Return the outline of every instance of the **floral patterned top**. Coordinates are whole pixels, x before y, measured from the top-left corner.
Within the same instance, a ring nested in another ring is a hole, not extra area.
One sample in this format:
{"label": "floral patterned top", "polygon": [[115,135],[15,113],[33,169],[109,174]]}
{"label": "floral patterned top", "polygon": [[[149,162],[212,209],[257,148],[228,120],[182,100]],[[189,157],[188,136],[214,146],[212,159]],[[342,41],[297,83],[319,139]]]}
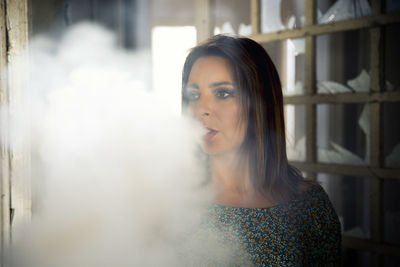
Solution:
{"label": "floral patterned top", "polygon": [[209,210],[210,222],[220,238],[220,243],[225,245],[233,242],[240,247],[244,254],[237,254],[234,265],[241,266],[335,266],[340,265],[341,241],[341,229],[339,220],[327,195],[320,185],[316,184],[306,191],[287,203],[267,208],[240,208],[215,205]]}

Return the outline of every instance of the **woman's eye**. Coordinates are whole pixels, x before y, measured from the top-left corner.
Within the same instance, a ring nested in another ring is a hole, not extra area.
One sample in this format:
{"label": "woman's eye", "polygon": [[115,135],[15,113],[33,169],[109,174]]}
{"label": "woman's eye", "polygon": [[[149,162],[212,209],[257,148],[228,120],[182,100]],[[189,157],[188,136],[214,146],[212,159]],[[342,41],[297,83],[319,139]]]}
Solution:
{"label": "woman's eye", "polygon": [[221,100],[226,99],[233,96],[234,95],[234,91],[233,90],[225,89],[217,89],[215,93],[216,97]]}
{"label": "woman's eye", "polygon": [[186,92],[185,97],[187,101],[197,101],[200,97],[200,93],[198,92]]}

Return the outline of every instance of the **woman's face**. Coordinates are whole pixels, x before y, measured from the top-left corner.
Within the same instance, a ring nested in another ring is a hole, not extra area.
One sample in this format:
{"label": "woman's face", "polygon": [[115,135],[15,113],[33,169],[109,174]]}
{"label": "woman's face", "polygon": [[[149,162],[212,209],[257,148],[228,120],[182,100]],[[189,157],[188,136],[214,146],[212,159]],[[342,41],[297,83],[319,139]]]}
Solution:
{"label": "woman's face", "polygon": [[241,119],[241,111],[237,88],[235,88],[232,77],[232,72],[227,60],[221,57],[213,56],[209,56],[200,58],[196,60],[191,70],[185,92],[185,96],[188,102],[188,106],[195,118],[201,122],[206,131],[203,137],[202,147],[205,153],[212,155],[219,155],[231,152],[236,152],[243,142],[247,124],[248,123]]}

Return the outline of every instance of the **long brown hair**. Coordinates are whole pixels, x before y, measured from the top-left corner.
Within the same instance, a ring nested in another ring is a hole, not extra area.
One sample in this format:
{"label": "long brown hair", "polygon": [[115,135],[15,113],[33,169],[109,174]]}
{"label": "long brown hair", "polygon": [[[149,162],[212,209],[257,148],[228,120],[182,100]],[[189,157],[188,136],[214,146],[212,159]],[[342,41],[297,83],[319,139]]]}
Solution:
{"label": "long brown hair", "polygon": [[240,100],[243,116],[248,121],[246,135],[241,150],[249,165],[251,181],[256,189],[271,196],[276,200],[283,200],[285,195],[295,196],[298,191],[299,184],[303,179],[300,173],[288,163],[286,152],[285,130],[283,106],[283,98],[280,80],[276,68],[264,48],[256,42],[248,38],[243,38],[221,35],[217,35],[192,48],[185,62],[182,77],[182,102],[185,107],[188,103],[184,93],[192,67],[198,58],[210,56],[217,56],[226,59],[231,67],[234,82],[239,91]]}

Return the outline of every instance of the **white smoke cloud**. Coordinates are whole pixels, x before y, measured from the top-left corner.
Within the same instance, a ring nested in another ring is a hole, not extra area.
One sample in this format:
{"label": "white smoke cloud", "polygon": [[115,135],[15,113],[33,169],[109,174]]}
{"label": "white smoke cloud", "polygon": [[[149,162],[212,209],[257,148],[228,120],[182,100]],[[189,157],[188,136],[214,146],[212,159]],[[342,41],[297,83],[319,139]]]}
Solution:
{"label": "white smoke cloud", "polygon": [[196,155],[199,129],[195,123],[186,118],[177,116],[169,112],[164,101],[151,91],[145,78],[149,60],[147,51],[129,53],[116,48],[113,35],[97,25],[82,24],[72,28],[57,42],[44,36],[33,39],[31,48],[30,117],[34,172],[33,181],[35,192],[33,219],[22,240],[16,240],[15,254],[21,266],[50,266],[54,267],[75,266],[186,266],[190,265],[201,266],[207,262],[205,257],[220,263],[230,261],[230,252],[219,247],[215,236],[206,230],[199,232],[204,212],[211,195],[203,187],[205,172]]}

